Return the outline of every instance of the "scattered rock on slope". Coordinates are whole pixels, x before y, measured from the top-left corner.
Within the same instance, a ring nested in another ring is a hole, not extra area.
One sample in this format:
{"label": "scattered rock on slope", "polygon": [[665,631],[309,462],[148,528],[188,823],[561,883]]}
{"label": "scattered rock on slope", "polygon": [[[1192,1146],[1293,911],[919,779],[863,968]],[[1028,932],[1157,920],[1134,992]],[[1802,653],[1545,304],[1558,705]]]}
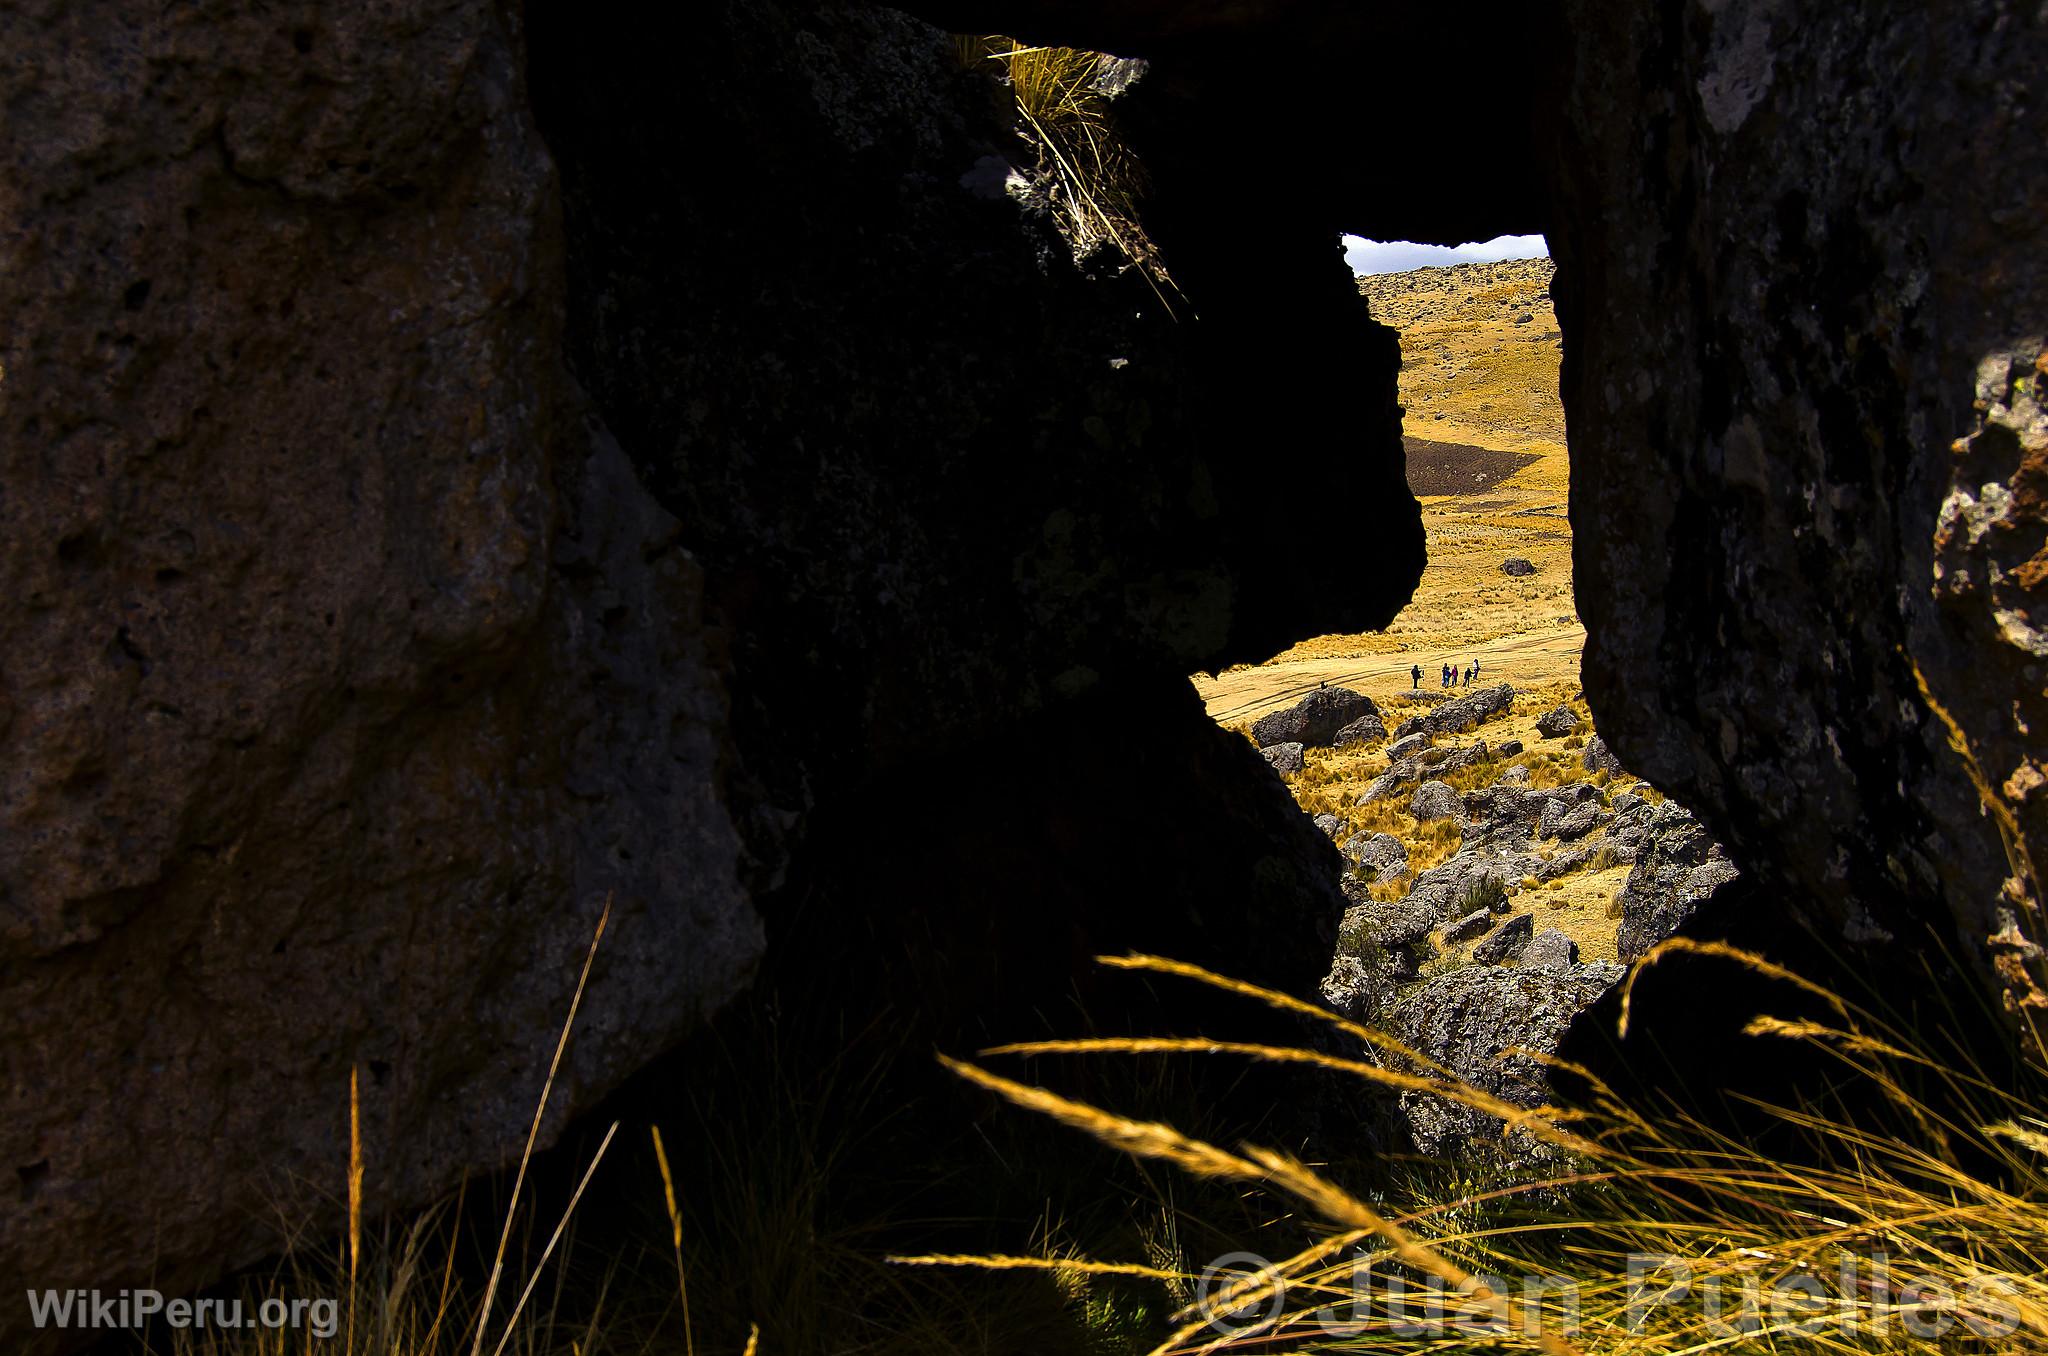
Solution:
{"label": "scattered rock on slope", "polygon": [[1303,744],[1299,742],[1285,742],[1263,747],[1259,750],[1261,755],[1276,772],[1286,775],[1302,771],[1305,765]]}
{"label": "scattered rock on slope", "polygon": [[1442,705],[1427,713],[1404,720],[1395,732],[1398,738],[1420,731],[1436,735],[1462,732],[1473,728],[1485,720],[1507,713],[1511,708],[1514,690],[1510,684],[1503,683],[1493,687],[1479,689]]}
{"label": "scattered rock on slope", "polygon": [[1366,717],[1378,717],[1378,707],[1369,696],[1344,688],[1317,688],[1292,707],[1263,717],[1252,725],[1252,738],[1261,748],[1289,742],[1318,747],[1330,747],[1340,732]]}
{"label": "scattered rock on slope", "polygon": [[1535,723],[1538,733],[1547,738],[1556,738],[1570,735],[1581,727],[1581,722],[1576,714],[1567,705],[1559,705],[1538,717]]}
{"label": "scattered rock on slope", "polygon": [[1460,816],[1463,808],[1461,800],[1454,788],[1441,781],[1425,781],[1410,801],[1410,812],[1416,820],[1423,821]]}
{"label": "scattered rock on slope", "polygon": [[1525,577],[1534,575],[1537,571],[1536,566],[1529,559],[1516,557],[1505,560],[1500,567],[1502,573],[1516,577]]}

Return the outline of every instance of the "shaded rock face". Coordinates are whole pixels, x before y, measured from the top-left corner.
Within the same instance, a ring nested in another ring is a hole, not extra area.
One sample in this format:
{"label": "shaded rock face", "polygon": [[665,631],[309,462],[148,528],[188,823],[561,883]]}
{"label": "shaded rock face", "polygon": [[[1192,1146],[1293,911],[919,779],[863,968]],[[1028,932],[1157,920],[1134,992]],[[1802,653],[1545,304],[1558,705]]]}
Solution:
{"label": "shaded rock face", "polygon": [[[1592,1006],[1625,972],[1619,965],[1583,963],[1519,969],[1480,964],[1433,978],[1402,997],[1389,1014],[1389,1030],[1412,1048],[1428,1052],[1468,1083],[1515,1105],[1534,1108],[1551,1099],[1546,1068],[1528,1052],[1553,1053],[1561,1047],[1578,1016]],[[1424,1093],[1403,1093],[1399,1106],[1418,1152],[1435,1156],[1458,1156],[1480,1146],[1487,1161],[1506,1164],[1543,1159],[1546,1149],[1521,1130],[1501,1141],[1499,1120]]]}
{"label": "shaded rock face", "polygon": [[[278,1213],[324,1225],[347,1162],[348,1072],[361,1068],[369,1206],[408,1202],[515,1155],[604,898],[614,912],[547,1133],[741,986],[763,944],[724,790],[728,700],[703,612],[704,570],[560,367],[563,284],[551,165],[526,113],[519,35],[492,6],[404,2],[305,21],[191,5],[150,17],[89,6],[28,5],[0,15],[8,108],[0,307],[0,1098],[0,1165],[0,1273],[30,1285],[190,1285],[277,1247]],[[0,1310],[0,1346],[25,1314]]]}
{"label": "shaded rock face", "polygon": [[1618,898],[1622,918],[1616,944],[1623,961],[1637,960],[1658,942],[1674,935],[1717,891],[1737,880],[1740,873],[1691,814],[1676,802],[1666,801],[1649,812],[1629,875]]}
{"label": "shaded rock face", "polygon": [[1553,241],[1572,455],[1575,575],[1590,639],[1583,673],[1598,725],[1626,764],[1695,808],[1760,885],[1835,944],[1874,962],[1924,950],[1885,941],[1932,923],[2021,1001],[2038,992],[2024,958],[2039,926],[2008,892],[2000,835],[1914,672],[1962,726],[1988,783],[2035,841],[2048,840],[2048,800],[2039,795],[2044,698],[2040,469],[2047,444],[2020,382],[2039,361],[2048,279],[2037,264],[2048,237],[2048,150],[2030,113],[2048,94],[2048,23],[2036,6],[1981,0],[1942,8],[1751,3],[1630,10],[1566,0],[1574,47],[1560,107]]}
{"label": "shaded rock face", "polygon": [[[1064,872],[1043,918],[943,854],[918,897],[1030,915],[1069,964],[1089,955],[1083,935],[1184,952],[1207,929],[1240,936],[1272,902],[1271,980],[1306,991],[1339,909],[1336,853],[1266,776],[1267,810],[1242,805],[1253,755],[1187,700],[1187,671],[1267,654],[1307,632],[1384,625],[1420,574],[1420,516],[1402,484],[1393,343],[1352,291],[1318,220],[1278,213],[1316,285],[1245,308],[1226,286],[1202,328],[1168,320],[1136,279],[1079,271],[1048,224],[1002,191],[1018,148],[991,80],[958,67],[942,32],[865,5],[709,4],[667,19],[404,1],[305,22],[191,6],[154,18],[43,4],[0,17],[10,123],[0,310],[0,643],[0,1152],[23,1186],[0,1195],[0,1273],[47,1285],[194,1284],[279,1245],[266,1219],[334,1226],[331,1184],[344,1167],[348,1070],[362,1068],[370,1208],[408,1204],[515,1155],[602,900],[615,912],[543,1138],[742,986],[789,894],[875,907],[877,876],[838,878],[805,847],[806,820],[830,819],[839,842],[894,842],[911,790],[964,751],[1018,760],[1017,849]],[[1130,832],[1106,806],[1080,818],[1061,767],[1013,742],[1058,712],[1072,723],[1045,748],[1149,749],[1177,786],[1155,846],[1202,878],[1150,892],[1128,875]],[[1306,555],[1242,490],[1273,472],[1278,445],[1327,491],[1374,508],[1372,544],[1333,535]],[[1325,364],[1270,387],[1238,379],[1231,356],[1272,345],[1248,320],[1291,335]],[[1188,897],[1206,918],[1131,901]],[[1134,740],[1130,703],[1160,716]],[[1321,585],[1362,565],[1368,587]]]}

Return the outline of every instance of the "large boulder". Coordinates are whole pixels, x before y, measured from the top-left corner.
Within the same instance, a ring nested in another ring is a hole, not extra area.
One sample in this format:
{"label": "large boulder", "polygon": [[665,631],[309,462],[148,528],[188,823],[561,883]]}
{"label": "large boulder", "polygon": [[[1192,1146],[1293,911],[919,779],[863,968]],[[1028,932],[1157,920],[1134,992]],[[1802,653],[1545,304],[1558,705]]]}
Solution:
{"label": "large boulder", "polygon": [[1513,685],[1502,683],[1491,687],[1481,688],[1444,703],[1423,714],[1403,721],[1396,729],[1397,738],[1418,732],[1439,735],[1468,731],[1487,720],[1506,714],[1511,710],[1514,693]]}
{"label": "large boulder", "polygon": [[1419,821],[1460,817],[1463,812],[1463,804],[1456,790],[1444,782],[1432,780],[1423,782],[1410,800],[1409,811]]}
{"label": "large boulder", "polygon": [[[743,987],[763,949],[736,769],[727,650],[691,525],[662,505],[560,362],[565,289],[555,167],[528,114],[518,14],[492,5],[403,0],[292,17],[220,6],[16,5],[0,15],[0,100],[9,110],[0,265],[0,1090],[0,1159],[19,1176],[0,1198],[0,1272],[18,1285],[188,1288],[282,1245],[278,1220],[319,1232],[335,1225],[351,1070],[359,1070],[370,1211],[411,1203],[518,1155],[581,961],[608,897],[613,918],[544,1124],[543,1141]],[[25,1309],[0,1308],[0,1346],[14,1351]]]}
{"label": "large boulder", "polygon": [[1500,965],[1519,957],[1534,936],[1534,916],[1526,913],[1513,916],[1475,946],[1471,954],[1472,963],[1484,965]]}
{"label": "large boulder", "polygon": [[1304,747],[1300,742],[1276,743],[1262,748],[1258,752],[1274,770],[1284,776],[1302,771],[1305,765]]}
{"label": "large boulder", "polygon": [[1569,706],[1560,705],[1540,715],[1535,722],[1538,733],[1546,738],[1555,738],[1569,735],[1580,729],[1581,721]]}
{"label": "large boulder", "polygon": [[1658,942],[1674,935],[1717,891],[1738,879],[1740,873],[1696,818],[1676,801],[1666,800],[1651,811],[1628,877],[1617,899],[1621,920],[1617,943],[1623,961],[1637,960]]}
{"label": "large boulder", "polygon": [[1328,747],[1334,744],[1339,733],[1369,718],[1377,719],[1378,707],[1370,697],[1344,688],[1317,688],[1288,709],[1261,718],[1251,726],[1253,739],[1261,747],[1288,742],[1318,747]]}
{"label": "large boulder", "polygon": [[[1535,967],[1469,966],[1432,978],[1400,998],[1388,1014],[1389,1030],[1410,1047],[1440,1063],[1469,1084],[1517,1106],[1533,1108],[1551,1101],[1551,1089],[1545,1068],[1534,1055],[1556,1053],[1574,1022],[1623,975],[1623,968],[1609,963]],[[1546,1158],[1544,1147],[1521,1131],[1502,1141],[1499,1120],[1425,1093],[1403,1093],[1399,1105],[1417,1152],[1436,1157],[1476,1155],[1495,1165]]]}
{"label": "large boulder", "polygon": [[1694,808],[1756,877],[1756,894],[1826,938],[1851,970],[1918,975],[1930,927],[1999,1005],[2044,1005],[2040,883],[2007,885],[2006,816],[2028,842],[2048,843],[2048,575],[2038,554],[2048,519],[2048,431],[2038,415],[2048,298],[2048,143],[2033,112],[2048,103],[2048,32],[2035,7],[1991,0],[1922,6],[1828,4],[1827,0],[1648,7],[1565,0],[1560,13],[1574,57],[1565,68],[1554,152],[1556,307],[1567,350],[1576,600],[1588,632],[1583,675],[1596,723],[1629,768]]}
{"label": "large boulder", "polygon": [[[614,918],[540,1135],[543,1144],[746,984],[764,944],[755,902],[795,880],[854,919],[895,916],[902,888],[965,921],[962,959],[992,962],[991,920],[1032,917],[1163,950],[1245,928],[1244,901],[1267,897],[1297,952],[1336,918],[1335,852],[1187,696],[1186,673],[1268,655],[1304,633],[1383,627],[1421,570],[1420,517],[1402,479],[1394,346],[1324,247],[1269,251],[1301,263],[1247,304],[1208,284],[1199,328],[1171,324],[1141,277],[1084,267],[1019,185],[1031,165],[988,71],[964,68],[944,31],[868,5],[763,1],[636,13],[430,0],[304,12],[32,1],[0,12],[0,102],[8,108],[0,296],[0,1154],[20,1178],[0,1199],[0,1274],[32,1285],[190,1288],[280,1246],[279,1218],[315,1239],[338,1224],[349,1070],[360,1068],[371,1213],[406,1206],[517,1156],[583,953],[607,896]],[[902,813],[962,757],[1002,763],[1003,848],[950,806],[942,846],[900,835]],[[1112,787],[1111,750],[1157,768],[1174,810],[1152,821],[1173,887],[1073,769]],[[1276,472],[1373,509],[1374,535],[1298,534],[1256,502]],[[879,859],[862,873],[814,847],[823,823]],[[1328,244],[1323,213],[1294,213],[1287,238]],[[0,1347],[15,1350],[20,1306],[0,1311]]]}

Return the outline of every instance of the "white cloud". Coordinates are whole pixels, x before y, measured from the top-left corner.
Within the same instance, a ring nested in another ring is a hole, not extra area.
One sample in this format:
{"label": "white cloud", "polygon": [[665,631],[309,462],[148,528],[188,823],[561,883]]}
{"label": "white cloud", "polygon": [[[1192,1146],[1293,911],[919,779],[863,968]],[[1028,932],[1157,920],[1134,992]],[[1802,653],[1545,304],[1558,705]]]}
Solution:
{"label": "white cloud", "polygon": [[1393,273],[1464,263],[1548,257],[1547,241],[1540,235],[1501,236],[1485,242],[1470,242],[1453,247],[1404,241],[1380,242],[1346,234],[1343,238],[1346,260],[1358,275]]}

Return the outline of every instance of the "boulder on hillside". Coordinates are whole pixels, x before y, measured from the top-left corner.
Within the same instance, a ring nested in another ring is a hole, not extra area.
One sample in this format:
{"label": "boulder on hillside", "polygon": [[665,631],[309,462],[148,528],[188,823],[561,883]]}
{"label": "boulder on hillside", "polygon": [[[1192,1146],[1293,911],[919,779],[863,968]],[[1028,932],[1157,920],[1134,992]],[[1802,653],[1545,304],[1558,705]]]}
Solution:
{"label": "boulder on hillside", "polygon": [[1531,561],[1525,558],[1514,557],[1504,560],[1500,567],[1502,573],[1515,577],[1528,577],[1537,573],[1537,568]]}
{"label": "boulder on hillside", "polygon": [[1423,821],[1462,816],[1463,804],[1456,790],[1443,781],[1431,780],[1423,783],[1410,800],[1410,812],[1416,820]]}
{"label": "boulder on hillside", "polygon": [[1314,816],[1312,821],[1318,829],[1328,837],[1335,839],[1343,829],[1343,822],[1337,815],[1329,813],[1323,813]]}
{"label": "boulder on hillside", "polygon": [[1377,717],[1378,707],[1370,697],[1349,689],[1325,687],[1310,692],[1291,708],[1267,715],[1253,724],[1251,732],[1254,740],[1261,748],[1289,742],[1316,747],[1330,747],[1339,732],[1364,717]]}
{"label": "boulder on hillside", "polygon": [[1567,705],[1559,705],[1538,717],[1535,723],[1537,731],[1546,738],[1557,738],[1569,735],[1577,731],[1581,725],[1579,717]]}
{"label": "boulder on hillside", "polygon": [[1623,960],[1633,962],[1662,940],[1675,935],[1707,899],[1741,875],[1694,816],[1677,802],[1668,800],[1652,809],[1629,875],[1617,899],[1622,919],[1616,943]]}
{"label": "boulder on hillside", "polygon": [[1396,740],[1387,747],[1386,753],[1390,760],[1396,761],[1419,754],[1429,744],[1430,736],[1425,732],[1414,732]]}
{"label": "boulder on hillside", "polygon": [[[1580,964],[1561,967],[1466,966],[1431,979],[1395,1001],[1387,1022],[1392,1034],[1421,1054],[1442,1063],[1465,1081],[1514,1105],[1532,1109],[1552,1100],[1545,1067],[1532,1055],[1556,1053],[1573,1022],[1626,973],[1618,964]],[[1498,1119],[1423,1093],[1406,1093],[1398,1103],[1417,1152],[1443,1158],[1482,1149],[1487,1160],[1508,1166],[1543,1160],[1552,1152],[1525,1131],[1501,1139]]]}
{"label": "boulder on hillside", "polygon": [[1395,991],[1397,979],[1387,966],[1374,964],[1367,958],[1349,954],[1339,954],[1334,958],[1331,969],[1319,985],[1320,995],[1332,1010],[1355,1021],[1369,1021],[1382,1010]]}
{"label": "boulder on hillside", "polygon": [[1444,931],[1443,938],[1446,945],[1455,945],[1482,935],[1494,926],[1494,917],[1490,909],[1480,907],[1452,922]]}
{"label": "boulder on hillside", "polygon": [[1299,742],[1285,742],[1263,747],[1259,750],[1261,756],[1279,773],[1286,775],[1299,772],[1305,767],[1304,746]]}
{"label": "boulder on hillside", "polygon": [[1418,732],[1438,735],[1468,731],[1486,720],[1507,713],[1511,708],[1514,690],[1510,684],[1503,683],[1492,687],[1478,689],[1445,703],[1426,713],[1405,720],[1396,729],[1397,738]]}
{"label": "boulder on hillside", "polygon": [[1340,850],[1362,873],[1369,871],[1376,874],[1377,879],[1386,880],[1397,876],[1407,867],[1409,856],[1406,846],[1396,837],[1383,833],[1356,834],[1342,844]]}
{"label": "boulder on hillside", "polygon": [[1586,744],[1581,757],[1582,765],[1589,773],[1603,771],[1613,774],[1626,771],[1621,762],[1611,751],[1603,738],[1596,734]]}
{"label": "boulder on hillside", "polygon": [[1385,738],[1387,731],[1379,715],[1375,713],[1362,716],[1337,731],[1332,740],[1332,746],[1341,749],[1376,742]]}
{"label": "boulder on hillside", "polygon": [[1580,955],[1577,943],[1559,929],[1551,928],[1536,934],[1522,950],[1517,962],[1525,969],[1565,969],[1577,963]]}
{"label": "boulder on hillside", "polygon": [[1534,935],[1534,916],[1526,913],[1513,916],[1504,923],[1490,936],[1481,941],[1472,951],[1471,958],[1474,963],[1485,965],[1500,965],[1519,956]]}

